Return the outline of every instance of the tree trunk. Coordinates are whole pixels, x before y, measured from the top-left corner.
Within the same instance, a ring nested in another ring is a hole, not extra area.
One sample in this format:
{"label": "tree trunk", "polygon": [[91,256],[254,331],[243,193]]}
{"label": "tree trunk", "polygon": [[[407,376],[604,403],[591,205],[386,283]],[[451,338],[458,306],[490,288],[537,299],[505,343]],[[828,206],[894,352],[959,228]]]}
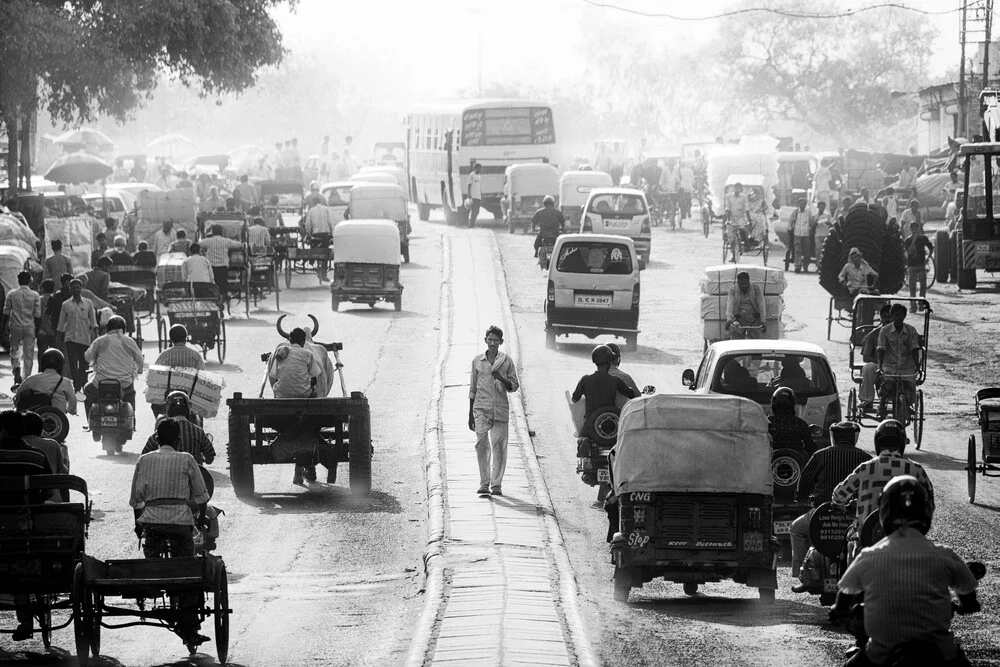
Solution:
{"label": "tree trunk", "polygon": [[8,178],[7,195],[9,197],[18,191],[18,178],[19,174],[18,163],[18,120],[16,114],[8,111],[5,117],[5,123],[7,132],[8,144],[7,169]]}
{"label": "tree trunk", "polygon": [[24,187],[25,191],[31,191],[32,187],[31,184],[32,164],[33,158],[31,141],[33,133],[34,116],[36,112],[32,111],[24,115],[21,130],[21,148],[20,153],[21,157],[22,171],[24,175]]}

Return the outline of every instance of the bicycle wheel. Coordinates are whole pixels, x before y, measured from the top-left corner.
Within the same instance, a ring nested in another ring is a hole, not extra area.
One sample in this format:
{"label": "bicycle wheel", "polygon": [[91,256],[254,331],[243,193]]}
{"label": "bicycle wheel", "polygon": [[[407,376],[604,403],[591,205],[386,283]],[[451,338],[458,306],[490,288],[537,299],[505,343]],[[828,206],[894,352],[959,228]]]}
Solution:
{"label": "bicycle wheel", "polygon": [[929,289],[936,283],[936,264],[933,259],[933,255],[928,255],[925,261],[926,283],[927,290]]}
{"label": "bicycle wheel", "polygon": [[763,242],[762,249],[762,254],[763,262],[764,266],[767,266],[769,255],[769,242],[766,238]]}
{"label": "bicycle wheel", "polygon": [[739,264],[742,254],[742,245],[738,231],[737,231],[731,235],[731,246],[734,264]]}
{"label": "bicycle wheel", "polygon": [[727,227],[724,226],[722,236],[722,259],[723,263],[726,263],[729,249],[729,242],[727,230]]}
{"label": "bicycle wheel", "polygon": [[922,390],[917,390],[914,406],[913,425],[915,447],[918,451],[921,446],[924,427],[924,407],[923,394]]}
{"label": "bicycle wheel", "polygon": [[710,226],[711,218],[710,214],[706,208],[702,208],[702,221],[703,233],[706,239],[708,238],[710,230]]}

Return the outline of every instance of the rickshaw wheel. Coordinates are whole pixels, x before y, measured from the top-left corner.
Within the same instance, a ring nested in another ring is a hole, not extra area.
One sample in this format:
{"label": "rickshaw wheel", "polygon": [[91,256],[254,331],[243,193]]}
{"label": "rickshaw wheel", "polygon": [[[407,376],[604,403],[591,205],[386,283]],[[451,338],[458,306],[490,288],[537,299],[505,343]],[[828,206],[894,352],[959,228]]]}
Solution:
{"label": "rickshaw wheel", "polygon": [[285,284],[286,288],[291,288],[292,276],[292,270],[291,259],[285,261]]}
{"label": "rickshaw wheel", "polygon": [[617,602],[627,602],[628,600],[631,588],[631,573],[621,569],[616,568],[614,575],[614,588],[613,599]]}
{"label": "rickshaw wheel", "polygon": [[976,453],[976,440],[974,435],[969,437],[968,445],[967,472],[967,483],[969,500],[970,504],[975,502],[978,469]]}
{"label": "rickshaw wheel", "polygon": [[85,587],[85,575],[83,563],[77,563],[74,573],[71,597],[73,610],[73,619],[75,642],[78,664],[82,667],[87,667],[91,645],[90,639],[91,613]]}
{"label": "rickshaw wheel", "polygon": [[101,621],[102,617],[101,608],[104,598],[95,594],[89,594],[89,603],[91,607],[90,624],[90,642],[92,655],[96,657],[100,655],[101,643]]}
{"label": "rickshaw wheel", "polygon": [[141,320],[137,315],[134,315],[134,319],[135,341],[140,347],[143,343],[142,333]]}
{"label": "rickshaw wheel", "polygon": [[165,346],[166,331],[166,325],[162,319],[157,319],[158,352],[162,352]]}
{"label": "rickshaw wheel", "polygon": [[724,225],[722,236],[722,257],[723,263],[726,263],[728,254],[728,250],[729,244],[726,227]]}
{"label": "rickshaw wheel", "polygon": [[225,665],[228,656],[229,640],[229,618],[228,583],[225,565],[220,561],[216,571],[216,579],[214,589],[214,614],[215,638],[218,662]]}
{"label": "rickshaw wheel", "polygon": [[276,310],[280,311],[280,287],[276,269],[272,266],[272,274],[274,290],[276,306]]}
{"label": "rickshaw wheel", "polygon": [[203,360],[207,361],[208,353],[209,348],[207,344],[202,344],[201,347],[202,352]]}
{"label": "rickshaw wheel", "polygon": [[36,617],[44,646],[48,650],[51,646],[51,634],[52,626],[51,603],[52,601],[50,596],[39,594],[34,595],[37,609]]}
{"label": "rickshaw wheel", "polygon": [[919,451],[922,443],[924,416],[924,403],[922,390],[917,390],[916,395],[914,414],[912,416],[913,422],[915,448]]}
{"label": "rickshaw wheel", "polygon": [[690,596],[694,596],[697,594],[699,585],[693,582],[683,582],[683,590],[686,595]]}
{"label": "rickshaw wheel", "polygon": [[772,605],[775,603],[776,593],[775,589],[763,588],[758,588],[758,593],[761,604],[766,605]]}
{"label": "rickshaw wheel", "polygon": [[243,277],[242,285],[243,291],[243,298],[245,306],[245,313],[248,319],[249,318],[250,312],[251,298],[250,275],[250,270],[243,270]]}
{"label": "rickshaw wheel", "polygon": [[217,333],[216,346],[217,355],[220,364],[224,363],[227,349],[227,343],[225,322],[220,320],[220,327],[218,335]]}
{"label": "rickshaw wheel", "polygon": [[847,419],[851,421],[859,421],[857,411],[858,406],[857,393],[857,389],[853,388],[849,392],[847,412]]}

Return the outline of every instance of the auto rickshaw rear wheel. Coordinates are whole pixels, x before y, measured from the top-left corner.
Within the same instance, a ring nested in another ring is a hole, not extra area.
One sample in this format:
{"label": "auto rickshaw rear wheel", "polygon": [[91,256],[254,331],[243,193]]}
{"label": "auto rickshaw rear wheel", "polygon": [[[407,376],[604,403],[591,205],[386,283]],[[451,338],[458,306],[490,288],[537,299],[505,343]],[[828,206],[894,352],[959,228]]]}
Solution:
{"label": "auto rickshaw rear wheel", "polygon": [[631,588],[631,573],[626,570],[616,568],[614,575],[614,588],[613,599],[617,602],[627,602],[628,600]]}
{"label": "auto rickshaw rear wheel", "polygon": [[689,596],[693,596],[697,594],[699,585],[693,582],[684,582],[683,587],[684,593]]}
{"label": "auto rickshaw rear wheel", "polygon": [[759,597],[761,604],[768,605],[772,605],[775,603],[776,593],[775,589],[765,588],[759,588],[758,591]]}

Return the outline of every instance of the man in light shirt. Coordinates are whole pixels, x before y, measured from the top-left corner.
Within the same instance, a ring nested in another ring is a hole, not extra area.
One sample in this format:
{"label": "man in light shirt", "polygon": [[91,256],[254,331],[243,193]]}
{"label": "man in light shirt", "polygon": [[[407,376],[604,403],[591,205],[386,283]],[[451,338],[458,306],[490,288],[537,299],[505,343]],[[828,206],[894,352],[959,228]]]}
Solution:
{"label": "man in light shirt", "polygon": [[469,221],[468,225],[470,228],[475,227],[477,218],[480,211],[482,196],[481,174],[482,168],[481,164],[475,163],[470,174],[467,194],[471,202],[469,214]]}
{"label": "man in light shirt", "polygon": [[23,271],[17,275],[19,287],[7,294],[3,307],[4,323],[9,335],[10,349],[10,360],[15,387],[21,384],[22,380],[32,374],[35,352],[35,334],[41,319],[40,295],[30,288],[31,276],[29,272]]}
{"label": "man in light shirt", "polygon": [[224,298],[228,298],[229,249],[241,247],[239,242],[224,236],[222,225],[214,225],[211,229],[212,235],[202,240],[200,247],[205,251],[205,255],[211,264],[214,280]]}
{"label": "man in light shirt", "polygon": [[239,202],[241,210],[247,211],[259,201],[255,187],[249,183],[249,178],[247,174],[243,174],[240,178],[240,183],[235,187],[234,196]]}
{"label": "man in light shirt", "polygon": [[214,277],[211,263],[206,257],[200,254],[201,250],[201,244],[195,243],[190,246],[188,258],[184,260],[181,266],[183,282],[214,283]]}
{"label": "man in light shirt", "polygon": [[84,387],[86,415],[90,413],[90,407],[97,400],[99,383],[103,380],[118,380],[121,385],[123,399],[130,403],[134,411],[135,405],[135,397],[134,380],[143,370],[144,361],[143,354],[134,340],[125,334],[126,324],[121,316],[113,316],[107,323],[107,333],[97,338],[86,351],[85,360],[93,366],[93,377]]}
{"label": "man in light shirt", "polygon": [[73,380],[75,391],[81,391],[87,380],[88,366],[85,355],[98,330],[95,307],[92,301],[82,297],[83,284],[81,280],[73,278],[69,283],[71,297],[61,303],[57,329],[58,342],[66,348],[70,375]]}
{"label": "man in light shirt", "polygon": [[157,258],[169,251],[170,246],[174,242],[173,223],[171,220],[165,220],[162,224],[161,229],[156,231],[148,240],[149,249],[155,254]]}
{"label": "man in light shirt", "polygon": [[264,218],[260,217],[255,217],[247,231],[247,240],[253,254],[265,254],[272,244],[272,241],[270,233],[266,226]]}

